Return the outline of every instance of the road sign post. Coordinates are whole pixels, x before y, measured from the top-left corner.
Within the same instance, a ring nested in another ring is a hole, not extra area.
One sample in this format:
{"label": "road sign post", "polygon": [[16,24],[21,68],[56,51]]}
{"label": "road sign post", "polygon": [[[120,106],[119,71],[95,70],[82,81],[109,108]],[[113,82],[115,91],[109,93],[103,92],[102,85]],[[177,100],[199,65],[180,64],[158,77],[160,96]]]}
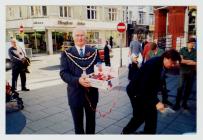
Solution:
{"label": "road sign post", "polygon": [[22,40],[24,44],[24,28],[22,24],[19,29],[20,35],[22,39]]}
{"label": "road sign post", "polygon": [[125,23],[121,22],[117,24],[117,31],[119,32],[119,36],[120,42],[119,40],[120,54],[120,67],[122,67],[122,36],[123,34],[122,33],[126,31],[126,27]]}

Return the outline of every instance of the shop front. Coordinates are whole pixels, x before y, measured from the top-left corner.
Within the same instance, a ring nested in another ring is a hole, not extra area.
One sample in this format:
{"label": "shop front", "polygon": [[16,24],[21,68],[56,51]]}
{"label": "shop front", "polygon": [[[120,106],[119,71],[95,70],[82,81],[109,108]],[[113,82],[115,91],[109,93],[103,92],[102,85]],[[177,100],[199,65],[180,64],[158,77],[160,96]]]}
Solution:
{"label": "shop front", "polygon": [[[104,46],[107,39],[108,41],[112,40],[113,44],[113,48],[118,47],[119,47],[119,34],[117,30],[116,29],[116,23],[93,22],[91,21],[68,20],[54,19],[35,19],[33,20],[25,20],[21,21],[16,24],[14,22],[10,22],[7,26],[7,38],[14,37],[24,42],[26,48],[31,48],[33,54],[40,53],[45,53],[50,54],[57,53],[61,52],[64,42],[66,42],[70,45],[74,45],[73,38],[73,29],[78,26],[85,27],[83,28],[87,29],[87,34],[86,43],[92,46],[97,45]],[[22,36],[19,32],[19,29],[20,25],[23,25],[24,29],[24,32]],[[122,46],[125,46],[125,34],[122,34],[122,42]],[[15,27],[15,29],[13,28],[8,28],[11,27]]]}
{"label": "shop front", "polygon": [[52,36],[53,48],[53,52],[56,53],[57,53],[63,50],[62,47],[65,43],[66,44],[72,46],[73,44],[73,42],[72,31],[66,32],[56,31],[56,30],[52,32]]}

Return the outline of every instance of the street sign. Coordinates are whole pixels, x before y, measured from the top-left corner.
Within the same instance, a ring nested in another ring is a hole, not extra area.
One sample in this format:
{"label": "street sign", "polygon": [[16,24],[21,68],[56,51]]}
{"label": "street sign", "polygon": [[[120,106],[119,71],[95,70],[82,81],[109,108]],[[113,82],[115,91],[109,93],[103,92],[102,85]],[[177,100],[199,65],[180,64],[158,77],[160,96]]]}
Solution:
{"label": "street sign", "polygon": [[126,27],[125,23],[121,22],[117,24],[117,31],[121,33],[125,32],[126,31]]}

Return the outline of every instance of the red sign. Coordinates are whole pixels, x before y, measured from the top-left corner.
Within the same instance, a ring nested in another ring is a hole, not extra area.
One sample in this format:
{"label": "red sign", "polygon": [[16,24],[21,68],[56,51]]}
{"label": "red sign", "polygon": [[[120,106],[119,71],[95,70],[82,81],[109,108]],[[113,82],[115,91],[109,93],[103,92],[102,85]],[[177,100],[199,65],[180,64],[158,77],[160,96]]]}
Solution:
{"label": "red sign", "polygon": [[117,24],[117,31],[122,33],[123,32],[127,31],[126,30],[126,26],[125,23],[121,22]]}
{"label": "red sign", "polygon": [[24,29],[22,25],[21,25],[19,29],[20,33],[23,33],[24,31]]}

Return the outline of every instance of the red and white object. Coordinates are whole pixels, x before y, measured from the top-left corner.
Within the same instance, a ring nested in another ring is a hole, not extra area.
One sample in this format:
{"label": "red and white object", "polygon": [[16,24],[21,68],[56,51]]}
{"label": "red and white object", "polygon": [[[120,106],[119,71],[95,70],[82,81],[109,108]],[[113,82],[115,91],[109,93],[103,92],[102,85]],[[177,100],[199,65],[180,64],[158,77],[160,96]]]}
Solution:
{"label": "red and white object", "polygon": [[114,69],[110,67],[102,65],[98,65],[94,67],[94,73],[92,73],[88,75],[88,79],[92,87],[98,88],[101,89],[109,90],[119,85],[118,70],[119,69]]}
{"label": "red and white object", "polygon": [[125,23],[121,22],[117,24],[117,31],[121,33],[125,32],[126,31],[126,27]]}

